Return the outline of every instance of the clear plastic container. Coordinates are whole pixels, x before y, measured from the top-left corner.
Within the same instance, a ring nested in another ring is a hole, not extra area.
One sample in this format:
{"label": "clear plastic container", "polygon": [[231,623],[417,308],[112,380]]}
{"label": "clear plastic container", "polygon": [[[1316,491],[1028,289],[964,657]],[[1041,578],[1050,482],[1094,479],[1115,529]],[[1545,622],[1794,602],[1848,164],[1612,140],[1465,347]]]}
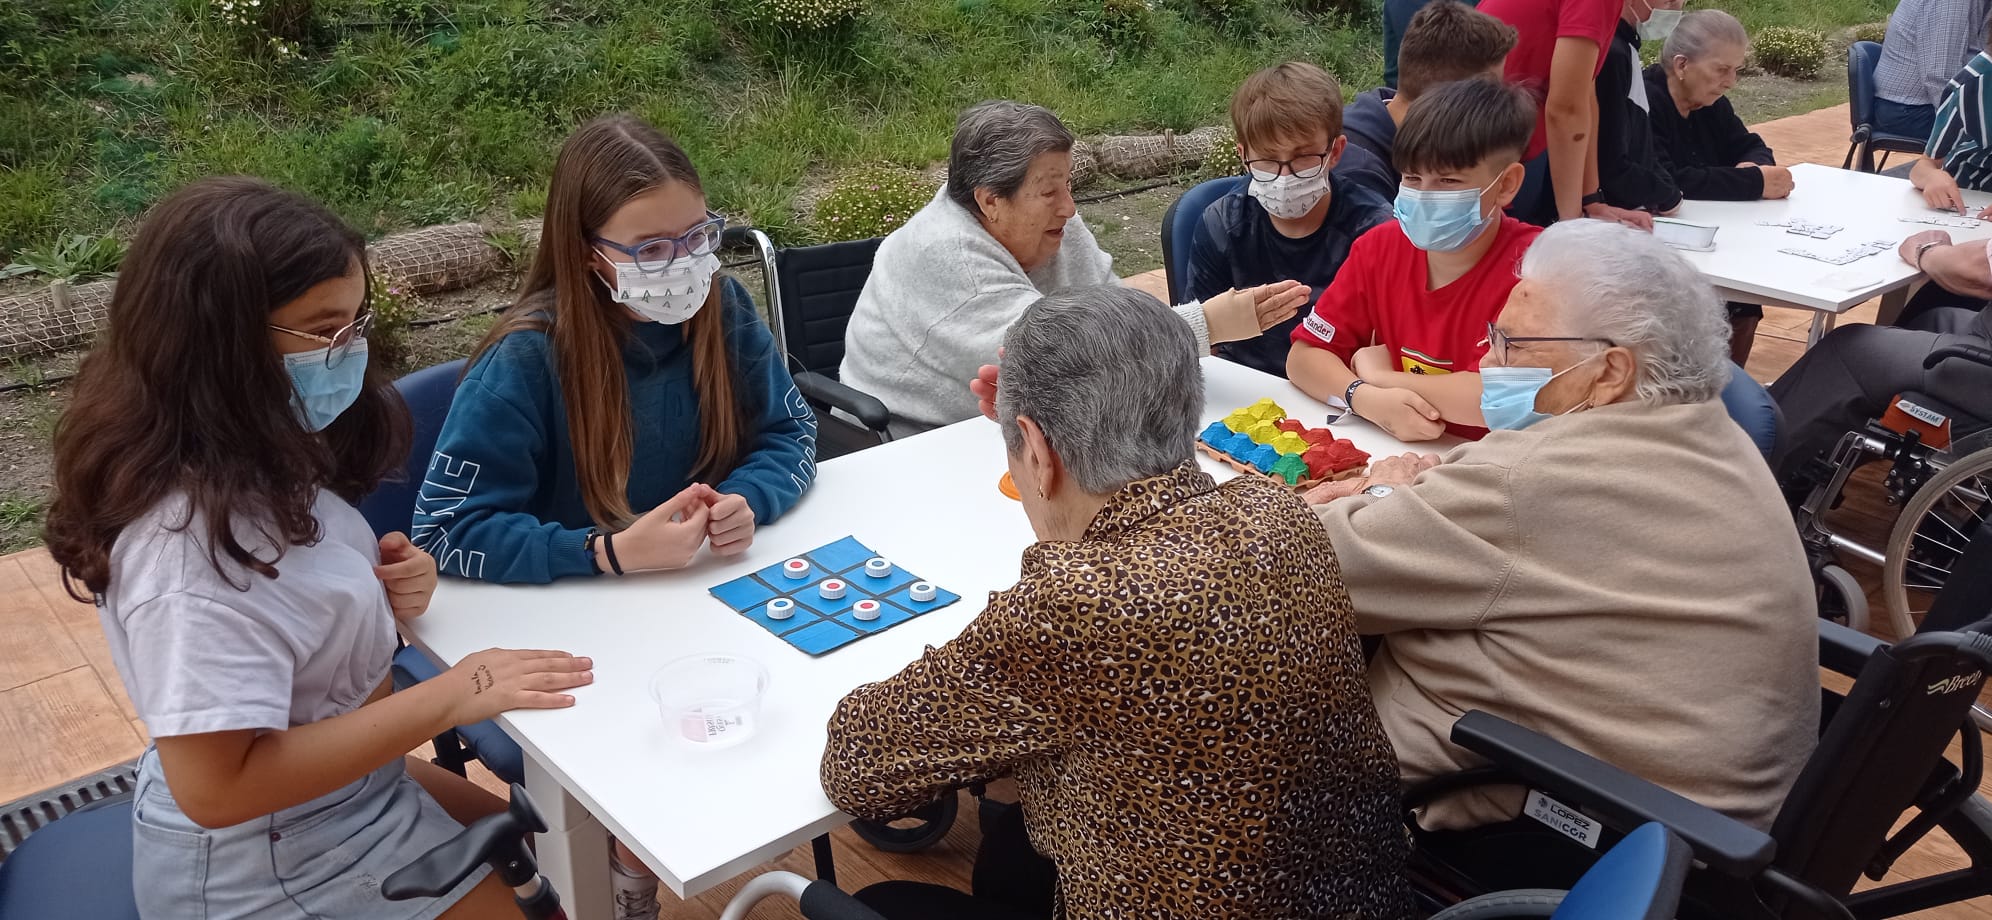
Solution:
{"label": "clear plastic container", "polygon": [[651,691],[669,735],[704,750],[732,746],[750,738],[756,729],[769,676],[765,667],[753,659],[725,653],[709,653],[680,658],[661,667],[651,679]]}

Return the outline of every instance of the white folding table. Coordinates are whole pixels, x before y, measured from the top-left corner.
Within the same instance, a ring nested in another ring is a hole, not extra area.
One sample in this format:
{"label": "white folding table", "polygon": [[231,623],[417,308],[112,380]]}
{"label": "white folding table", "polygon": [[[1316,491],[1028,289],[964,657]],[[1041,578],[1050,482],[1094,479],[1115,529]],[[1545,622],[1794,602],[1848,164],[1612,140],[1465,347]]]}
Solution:
{"label": "white folding table", "polygon": [[[537,857],[577,920],[610,916],[607,834],[627,843],[680,897],[693,897],[849,821],[825,798],[817,779],[827,720],[839,700],[856,686],[890,676],[924,651],[957,635],[984,606],[988,592],[1013,585],[1023,549],[1035,539],[1020,505],[997,491],[1006,456],[997,425],[978,418],[821,464],[818,480],[795,510],[760,531],[745,557],[729,562],[704,554],[686,570],[623,579],[601,578],[522,588],[445,579],[426,614],[412,623],[411,641],[447,664],[489,647],[562,649],[593,658],[596,682],[575,692],[578,704],[569,710],[514,712],[497,721],[525,749],[528,790],[545,814],[551,831],[538,837]],[[813,659],[711,598],[707,588],[848,535],[854,537],[923,578],[962,595],[962,601]],[[647,688],[654,672],[667,661],[708,650],[741,653],[765,663],[772,675],[756,735],[732,748],[702,752],[668,736]],[[1327,409],[1283,380],[1215,358],[1205,358],[1206,422],[1268,396],[1311,425],[1320,425]],[[1335,427],[1377,457],[1412,449],[1369,424],[1352,419]],[[1205,457],[1202,466],[1223,480],[1236,474]]]}
{"label": "white folding table", "polygon": [[[1810,164],[1791,166],[1795,189],[1787,199],[1740,202],[1692,200],[1684,201],[1675,219],[1719,227],[1713,252],[1681,252],[1714,285],[1725,300],[1814,310],[1808,348],[1831,329],[1838,315],[1869,299],[1883,297],[1882,319],[1892,319],[1923,274],[1896,255],[1896,246],[1909,235],[1928,229],[1946,229],[1955,240],[1992,238],[1992,221],[1968,230],[1903,222],[1904,217],[1958,217],[1930,209],[1907,180]],[[1867,241],[1891,240],[1889,249],[1841,266],[1778,251],[1787,247],[1834,255]],[[1845,228],[1826,240],[1786,232],[1786,228],[1759,226],[1760,221],[1781,222],[1795,219]],[[1992,201],[1992,193],[1965,192],[1972,215]]]}

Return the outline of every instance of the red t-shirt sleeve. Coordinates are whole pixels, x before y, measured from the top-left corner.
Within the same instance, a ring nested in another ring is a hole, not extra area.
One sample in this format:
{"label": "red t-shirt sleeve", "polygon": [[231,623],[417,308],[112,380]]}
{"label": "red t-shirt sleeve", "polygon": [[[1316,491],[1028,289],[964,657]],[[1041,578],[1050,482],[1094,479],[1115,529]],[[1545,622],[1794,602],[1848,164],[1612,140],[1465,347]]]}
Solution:
{"label": "red t-shirt sleeve", "polygon": [[1563,0],[1558,6],[1556,32],[1557,38],[1580,38],[1592,40],[1598,45],[1598,60],[1596,71],[1601,71],[1610,41],[1614,35],[1622,12],[1622,0]]}
{"label": "red t-shirt sleeve", "polygon": [[1335,354],[1346,363],[1352,361],[1354,352],[1372,337],[1375,325],[1371,310],[1369,275],[1375,268],[1374,262],[1377,255],[1374,234],[1390,225],[1386,224],[1372,229],[1353,243],[1348,256],[1312,310],[1291,334],[1292,341],[1327,350]]}

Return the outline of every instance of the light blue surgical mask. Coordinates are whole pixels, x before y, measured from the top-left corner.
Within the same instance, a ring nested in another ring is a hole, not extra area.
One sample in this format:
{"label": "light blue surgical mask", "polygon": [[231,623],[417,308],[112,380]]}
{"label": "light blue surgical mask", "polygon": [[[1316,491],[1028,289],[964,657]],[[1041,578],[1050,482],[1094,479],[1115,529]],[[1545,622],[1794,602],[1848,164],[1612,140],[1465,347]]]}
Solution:
{"label": "light blue surgical mask", "polygon": [[1653,9],[1646,21],[1637,24],[1636,31],[1642,42],[1664,41],[1674,30],[1684,16],[1684,10]]}
{"label": "light blue surgical mask", "polygon": [[367,342],[362,338],[352,342],[337,366],[327,366],[329,347],[284,356],[284,365],[293,385],[291,404],[300,422],[312,432],[322,431],[357,400],[364,387],[364,377],[367,364]]}
{"label": "light blue surgical mask", "polygon": [[1452,252],[1469,245],[1492,221],[1481,209],[1481,198],[1486,189],[1431,191],[1402,186],[1395,200],[1393,213],[1411,243],[1419,249],[1431,252]]}
{"label": "light blue surgical mask", "polygon": [[[1481,406],[1486,427],[1492,430],[1520,430],[1553,416],[1535,409],[1536,398],[1542,389],[1555,378],[1597,357],[1592,355],[1559,372],[1552,373],[1548,368],[1524,366],[1492,366],[1479,368],[1482,387]],[[1565,411],[1577,411],[1586,407],[1587,402]]]}

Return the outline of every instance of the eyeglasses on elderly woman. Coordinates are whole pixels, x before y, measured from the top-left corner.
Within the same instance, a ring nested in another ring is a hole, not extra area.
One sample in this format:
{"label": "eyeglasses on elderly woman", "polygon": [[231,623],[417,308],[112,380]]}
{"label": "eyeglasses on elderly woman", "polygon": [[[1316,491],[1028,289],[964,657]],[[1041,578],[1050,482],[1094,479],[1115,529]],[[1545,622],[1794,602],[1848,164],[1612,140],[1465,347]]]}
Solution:
{"label": "eyeglasses on elderly woman", "polygon": [[1498,328],[1494,323],[1490,322],[1487,327],[1487,335],[1478,344],[1488,346],[1487,356],[1496,364],[1504,365],[1508,363],[1511,345],[1519,343],[1525,345],[1535,343],[1562,342],[1586,342],[1614,346],[1618,343],[1610,339],[1598,337],[1562,336],[1510,336]]}

